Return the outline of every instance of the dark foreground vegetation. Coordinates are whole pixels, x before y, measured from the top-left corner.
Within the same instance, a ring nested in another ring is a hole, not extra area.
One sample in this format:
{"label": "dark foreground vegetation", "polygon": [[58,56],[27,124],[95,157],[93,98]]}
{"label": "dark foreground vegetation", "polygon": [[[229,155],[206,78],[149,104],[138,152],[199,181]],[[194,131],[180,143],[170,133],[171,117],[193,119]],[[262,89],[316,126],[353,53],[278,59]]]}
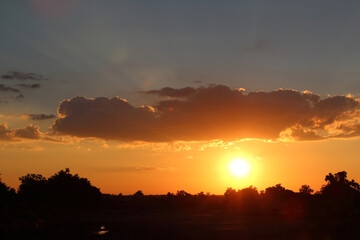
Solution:
{"label": "dark foreground vegetation", "polygon": [[73,174],[68,169],[60,171],[48,179],[39,174],[29,174],[20,178],[21,184],[17,192],[0,181],[0,239],[360,239],[358,227],[360,226],[360,185],[353,180],[347,180],[347,172],[329,173],[325,178],[326,183],[317,194],[307,185],[303,185],[298,192],[287,190],[279,184],[260,192],[254,187],[236,190],[229,187],[223,195],[213,195],[201,193],[192,195],[182,190],[174,194],[145,196],[141,191],[129,196],[103,194],[86,179]]}

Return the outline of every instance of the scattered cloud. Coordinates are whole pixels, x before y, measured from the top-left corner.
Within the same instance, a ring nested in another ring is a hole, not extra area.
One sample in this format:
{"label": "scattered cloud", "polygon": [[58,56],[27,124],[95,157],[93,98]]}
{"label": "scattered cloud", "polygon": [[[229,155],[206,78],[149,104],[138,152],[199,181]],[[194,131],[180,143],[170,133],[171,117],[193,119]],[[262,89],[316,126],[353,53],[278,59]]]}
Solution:
{"label": "scattered cloud", "polygon": [[6,123],[2,123],[4,124],[0,124],[0,141],[7,142],[14,142],[16,143],[36,140],[37,141],[43,141],[57,143],[65,143],[65,144],[70,142],[68,138],[69,137],[54,137],[52,134],[40,132],[39,126],[35,126],[30,124],[23,128],[17,128],[9,129]]}
{"label": "scattered cloud", "polygon": [[0,76],[2,79],[9,80],[23,80],[38,81],[49,80],[43,76],[39,74],[33,73],[27,73],[16,71],[9,71],[8,73]]}
{"label": "scattered cloud", "polygon": [[149,150],[155,152],[173,152],[188,151],[192,150],[191,143],[187,142],[183,142],[179,141],[175,142],[162,142],[164,143],[156,142],[152,142],[136,141],[132,141],[130,142],[124,142],[118,145],[117,148],[122,149],[132,149],[145,150]]}
{"label": "scattered cloud", "polygon": [[182,88],[180,89],[176,89],[168,87],[158,90],[142,91],[142,93],[151,94],[160,96],[165,97],[186,97],[192,94],[196,91],[195,88],[191,87]]}
{"label": "scattered cloud", "polygon": [[11,92],[20,93],[20,90],[12,87],[5,86],[4,84],[0,84],[0,91],[3,92]]}
{"label": "scattered cloud", "polygon": [[37,89],[41,87],[41,85],[36,83],[37,84],[29,84],[25,83],[21,83],[16,85],[19,87],[20,87],[28,89]]}
{"label": "scattered cloud", "polygon": [[24,95],[22,94],[20,94],[14,97],[16,100],[20,100],[24,99]]}
{"label": "scattered cloud", "polygon": [[255,51],[257,51],[265,49],[267,46],[267,42],[264,40],[260,40],[258,41],[252,46],[248,48],[248,50]]}
{"label": "scattered cloud", "polygon": [[262,39],[260,40],[259,40],[254,43],[248,47],[243,48],[242,51],[243,53],[258,52],[264,50],[268,48],[268,42]]}
{"label": "scattered cloud", "polygon": [[53,114],[24,114],[26,115],[22,115],[22,118],[38,121],[42,120],[46,120],[55,118],[57,117]]}
{"label": "scattered cloud", "polygon": [[55,121],[52,127],[55,133],[83,138],[93,137],[108,140],[118,140],[126,142],[172,142],[211,141],[215,140],[227,142],[246,139],[283,140],[317,140],[341,137],[355,137],[360,136],[360,110],[359,101],[351,96],[332,96],[322,99],[317,95],[308,91],[302,92],[291,90],[281,89],[269,92],[262,91],[245,93],[243,90],[233,89],[223,85],[211,85],[207,87],[192,88],[190,87],[178,89],[168,88],[143,92],[172,98],[160,101],[153,107],[146,106],[136,107],[121,98],[102,98],[91,99],[83,97],[77,97],[61,102],[58,110],[59,116]]}
{"label": "scattered cloud", "polygon": [[18,141],[24,139],[29,139],[33,140],[36,139],[40,139],[41,134],[38,126],[29,125],[24,128],[22,128],[8,129],[6,123],[0,125],[0,140],[3,141]]}

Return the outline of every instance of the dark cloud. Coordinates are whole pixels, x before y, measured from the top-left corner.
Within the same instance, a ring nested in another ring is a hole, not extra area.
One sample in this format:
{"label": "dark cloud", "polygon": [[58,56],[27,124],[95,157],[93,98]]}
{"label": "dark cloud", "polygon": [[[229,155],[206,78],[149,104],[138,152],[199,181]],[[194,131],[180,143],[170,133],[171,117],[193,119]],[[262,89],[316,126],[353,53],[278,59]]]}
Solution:
{"label": "dark cloud", "polygon": [[196,91],[194,88],[190,87],[183,88],[179,89],[169,88],[171,87],[167,87],[159,90],[155,90],[145,91],[141,92],[144,93],[151,94],[166,97],[186,97],[192,94]]}
{"label": "dark cloud", "polygon": [[41,85],[36,83],[37,84],[32,84],[20,83],[22,84],[18,84],[16,85],[23,88],[32,89],[36,89],[41,87]]}
{"label": "dark cloud", "polygon": [[20,93],[20,90],[18,89],[6,86],[4,84],[0,84],[0,91],[3,92],[11,92]]}
{"label": "dark cloud", "polygon": [[142,107],[136,108],[131,105],[125,100],[118,98],[113,98],[109,99],[104,97],[94,99],[90,99],[83,97],[76,97],[72,99],[63,101],[58,108],[58,112],[61,117],[55,120],[53,127],[55,132],[70,135],[82,137],[90,137],[90,136],[107,139],[130,140],[144,140],[151,141],[157,137],[153,135],[152,127],[155,123],[156,119],[152,108],[148,107]]}
{"label": "dark cloud", "polygon": [[[316,140],[339,137],[352,137],[360,135],[360,131],[351,130],[359,116],[359,102],[354,98],[342,96],[335,96],[322,99],[317,95],[307,91],[302,93],[294,90],[279,90],[268,92],[259,91],[247,93],[221,85],[211,85],[207,87],[174,89],[170,87],[146,92],[148,93],[176,98],[161,101],[154,107],[134,107],[126,101],[119,98],[103,98],[90,99],[83,97],[76,97],[72,99],[63,101],[58,108],[59,117],[55,121],[52,128],[56,133],[80,137],[98,137],[96,138],[130,141],[166,142],[173,141],[205,141],[217,139],[226,140],[238,140],[247,138],[276,139],[285,137],[297,140]],[[345,128],[345,123],[350,125]]]}
{"label": "dark cloud", "polygon": [[52,119],[56,117],[54,114],[28,114],[24,115],[25,118],[29,118],[31,120],[45,120]]}
{"label": "dark cloud", "polygon": [[2,79],[9,80],[25,80],[36,81],[40,81],[47,80],[44,76],[34,73],[26,73],[15,71],[11,71],[6,74],[0,76]]}
{"label": "dark cloud", "polygon": [[8,128],[6,124],[1,124],[0,127],[0,140],[3,141],[18,141],[24,139],[32,139],[30,140],[40,139],[40,135],[39,127],[37,126],[29,125],[24,128],[22,128],[8,129]]}

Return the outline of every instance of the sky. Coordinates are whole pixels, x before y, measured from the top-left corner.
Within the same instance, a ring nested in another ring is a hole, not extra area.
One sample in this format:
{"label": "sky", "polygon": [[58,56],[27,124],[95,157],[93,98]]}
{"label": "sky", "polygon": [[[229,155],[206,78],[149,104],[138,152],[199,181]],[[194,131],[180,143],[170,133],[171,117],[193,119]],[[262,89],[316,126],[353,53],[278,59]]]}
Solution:
{"label": "sky", "polygon": [[[192,1],[152,1],[34,0],[0,1],[0,171],[2,180],[16,189],[20,183],[18,178],[28,173],[40,173],[47,177],[62,169],[69,168],[73,172],[87,178],[104,193],[119,194],[131,194],[141,189],[145,194],[164,194],[183,189],[190,193],[207,192],[221,195],[228,187],[243,188],[252,185],[261,190],[279,183],[295,192],[305,183],[317,190],[321,189],[326,174],[346,170],[350,179],[360,180],[359,144],[360,128],[360,26],[360,1],[232,1],[202,0]],[[246,176],[233,176],[228,166],[236,159],[242,159],[248,163],[250,170]]]}

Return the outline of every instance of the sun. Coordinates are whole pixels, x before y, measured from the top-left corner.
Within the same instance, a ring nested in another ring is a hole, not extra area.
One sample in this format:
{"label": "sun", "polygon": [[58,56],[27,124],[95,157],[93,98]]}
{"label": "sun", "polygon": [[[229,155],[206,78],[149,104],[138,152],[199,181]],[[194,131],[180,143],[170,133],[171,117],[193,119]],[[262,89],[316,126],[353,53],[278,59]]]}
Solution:
{"label": "sun", "polygon": [[249,171],[250,171],[250,167],[248,163],[244,160],[240,159],[236,159],[232,161],[229,166],[229,169],[232,174],[237,177],[242,177],[248,175]]}

